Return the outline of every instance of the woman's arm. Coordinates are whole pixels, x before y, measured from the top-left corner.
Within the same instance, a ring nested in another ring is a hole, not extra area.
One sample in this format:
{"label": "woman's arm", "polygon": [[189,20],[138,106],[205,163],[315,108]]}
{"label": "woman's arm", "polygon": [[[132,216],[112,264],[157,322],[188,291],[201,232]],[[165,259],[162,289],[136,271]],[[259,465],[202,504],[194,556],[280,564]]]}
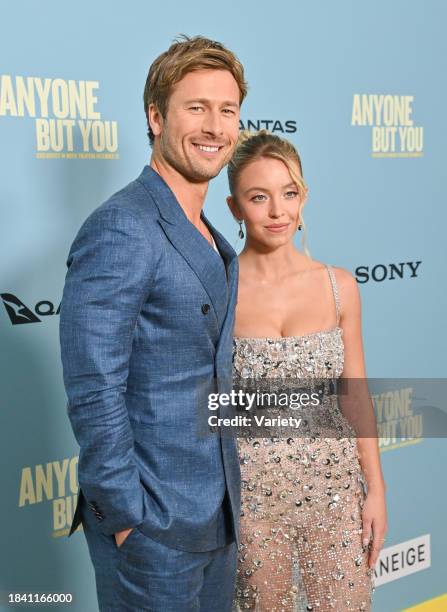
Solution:
{"label": "woman's arm", "polygon": [[350,272],[336,267],[336,275],[340,298],[340,326],[343,330],[344,348],[345,352],[344,367],[341,378],[340,408],[357,433],[357,443],[360,464],[367,483],[368,493],[362,514],[363,522],[363,542],[370,540],[372,530],[374,539],[369,564],[374,568],[387,527],[385,500],[385,484],[381,466],[376,422],[373,405],[367,385],[361,326],[361,303],[359,290],[355,279]]}

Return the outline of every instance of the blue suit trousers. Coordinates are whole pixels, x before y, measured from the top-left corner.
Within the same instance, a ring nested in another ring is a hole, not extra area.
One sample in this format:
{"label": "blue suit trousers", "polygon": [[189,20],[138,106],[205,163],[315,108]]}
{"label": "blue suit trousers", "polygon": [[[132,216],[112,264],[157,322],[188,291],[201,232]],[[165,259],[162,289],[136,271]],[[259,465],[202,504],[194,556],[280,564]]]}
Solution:
{"label": "blue suit trousers", "polygon": [[84,531],[95,573],[99,612],[231,612],[233,599],[237,552],[237,547],[234,541],[230,544],[207,552],[190,552],[174,549],[152,539],[141,532],[138,526],[133,529],[122,544],[118,548],[114,535],[106,535],[93,528],[95,519],[87,509],[81,507]]}

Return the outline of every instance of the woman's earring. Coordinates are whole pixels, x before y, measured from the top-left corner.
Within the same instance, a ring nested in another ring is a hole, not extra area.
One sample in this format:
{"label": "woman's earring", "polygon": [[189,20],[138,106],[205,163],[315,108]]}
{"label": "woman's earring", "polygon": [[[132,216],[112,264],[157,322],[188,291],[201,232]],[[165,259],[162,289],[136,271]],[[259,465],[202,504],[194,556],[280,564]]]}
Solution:
{"label": "woman's earring", "polygon": [[302,226],[303,225],[299,224],[297,229],[299,230],[297,231],[301,231],[302,230]]}
{"label": "woman's earring", "polygon": [[240,227],[238,234],[240,239],[243,239],[245,235],[243,230],[242,227],[242,220],[240,220],[238,221],[239,225],[239,229]]}

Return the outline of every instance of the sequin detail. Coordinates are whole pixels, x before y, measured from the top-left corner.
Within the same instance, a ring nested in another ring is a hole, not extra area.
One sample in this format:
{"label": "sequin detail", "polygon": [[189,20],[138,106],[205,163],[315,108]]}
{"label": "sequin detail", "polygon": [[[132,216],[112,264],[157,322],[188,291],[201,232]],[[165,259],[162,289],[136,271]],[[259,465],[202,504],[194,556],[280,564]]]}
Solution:
{"label": "sequin detail", "polygon": [[[338,409],[338,418],[341,428],[341,437],[251,438],[238,438],[242,485],[242,502],[236,590],[233,611],[253,610],[257,612],[356,611],[370,611],[374,589],[373,570],[368,568],[369,547],[363,548],[361,512],[366,494],[366,484],[360,466],[354,431]],[[339,311],[337,288],[332,270],[328,266],[337,310],[337,328],[305,335],[280,338],[235,338],[233,348],[233,374],[237,385],[237,379],[276,378],[337,378],[343,372],[344,352],[342,329],[338,327]]]}

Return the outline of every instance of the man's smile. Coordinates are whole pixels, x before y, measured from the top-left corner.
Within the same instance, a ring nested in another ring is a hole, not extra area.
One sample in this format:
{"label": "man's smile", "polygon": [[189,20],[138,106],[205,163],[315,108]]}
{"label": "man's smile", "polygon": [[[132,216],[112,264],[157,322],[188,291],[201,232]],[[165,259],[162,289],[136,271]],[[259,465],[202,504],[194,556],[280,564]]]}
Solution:
{"label": "man's smile", "polygon": [[219,152],[223,147],[223,145],[215,145],[196,143],[192,143],[196,149],[208,154],[215,154]]}

